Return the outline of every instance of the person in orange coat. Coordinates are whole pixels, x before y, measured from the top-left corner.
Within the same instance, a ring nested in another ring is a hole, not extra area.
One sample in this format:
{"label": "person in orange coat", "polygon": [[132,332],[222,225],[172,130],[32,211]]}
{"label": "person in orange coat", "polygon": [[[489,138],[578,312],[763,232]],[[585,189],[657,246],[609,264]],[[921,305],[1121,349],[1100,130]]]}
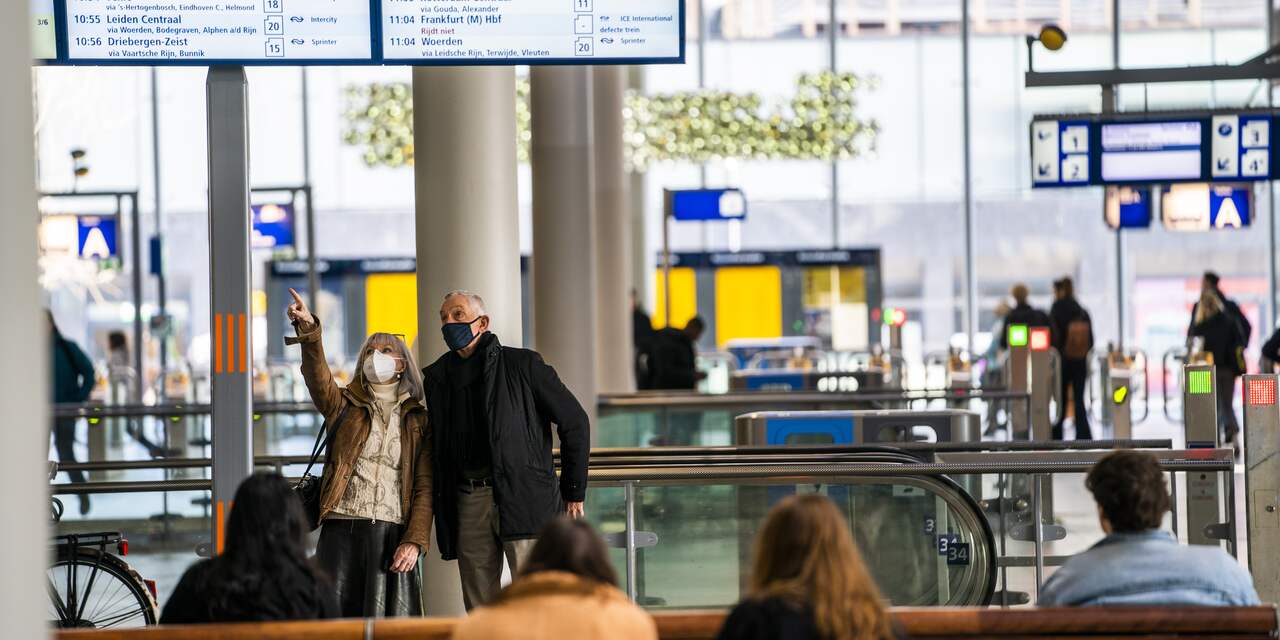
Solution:
{"label": "person in orange coat", "polygon": [[548,525],[538,537],[526,566],[510,586],[503,590],[492,604],[475,610],[455,630],[453,640],[485,640],[507,638],[527,640],[657,640],[656,626],[652,618],[616,587],[617,575],[609,559],[604,542],[586,522],[560,517]]}

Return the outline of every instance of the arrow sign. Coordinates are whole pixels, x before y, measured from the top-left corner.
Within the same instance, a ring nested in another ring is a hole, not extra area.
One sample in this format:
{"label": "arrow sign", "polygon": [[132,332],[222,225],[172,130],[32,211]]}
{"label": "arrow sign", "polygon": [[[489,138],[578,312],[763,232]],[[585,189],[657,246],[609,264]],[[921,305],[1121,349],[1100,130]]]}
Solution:
{"label": "arrow sign", "polygon": [[300,23],[304,21],[304,18],[303,18],[299,16],[293,16],[289,19],[294,22]]}
{"label": "arrow sign", "polygon": [[1217,168],[1220,170],[1227,170],[1230,165],[1230,159],[1219,158],[1217,161]]}
{"label": "arrow sign", "polygon": [[1042,164],[1038,165],[1038,169],[1039,175],[1043,176],[1047,176],[1052,165],[1046,164]]}

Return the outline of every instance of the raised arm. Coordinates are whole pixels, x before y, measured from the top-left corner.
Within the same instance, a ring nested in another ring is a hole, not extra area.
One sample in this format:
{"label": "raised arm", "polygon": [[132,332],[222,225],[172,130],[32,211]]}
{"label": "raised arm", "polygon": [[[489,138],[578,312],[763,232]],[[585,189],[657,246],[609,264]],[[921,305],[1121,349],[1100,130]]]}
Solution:
{"label": "raised arm", "polygon": [[296,331],[296,338],[285,338],[286,345],[300,344],[302,348],[302,361],[301,370],[306,385],[317,409],[323,416],[331,416],[339,411],[343,402],[341,389],[335,383],[324,352],[321,329],[318,320],[309,310],[299,294],[291,287],[290,292],[294,300],[287,309],[287,314]]}

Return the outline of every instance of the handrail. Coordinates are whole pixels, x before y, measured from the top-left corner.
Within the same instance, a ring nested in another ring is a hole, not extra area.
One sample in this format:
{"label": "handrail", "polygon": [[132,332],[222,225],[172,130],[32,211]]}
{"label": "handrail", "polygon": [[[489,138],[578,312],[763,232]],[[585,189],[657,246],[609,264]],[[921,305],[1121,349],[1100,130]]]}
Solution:
{"label": "handrail", "polygon": [[[1128,607],[1108,608],[1103,616],[1094,608],[1054,609],[999,609],[948,607],[925,608],[890,608],[890,615],[903,635],[914,639],[1007,638],[1093,638],[1158,637],[1275,638],[1277,634],[1277,614],[1275,606],[1247,607]],[[398,618],[373,620],[302,621],[155,627],[129,630],[60,630],[55,633],[56,640],[148,640],[166,638],[177,640],[284,640],[303,637],[313,640],[449,640],[461,618]],[[722,627],[726,612],[697,610],[653,613],[659,637],[663,640],[711,640]]]}
{"label": "handrail", "polygon": [[[776,459],[780,456],[791,458],[816,455],[828,460],[848,455],[865,454],[871,452],[904,452],[924,461],[924,455],[939,453],[1018,451],[1067,451],[1133,449],[1172,449],[1173,444],[1171,439],[1136,439],[1130,440],[1056,441],[995,441],[935,443],[921,442],[907,442],[876,446],[816,445],[777,447],[755,446],[605,448],[591,450],[590,466],[620,466],[624,464],[691,464],[720,463],[762,455]],[[162,458],[149,460],[60,463],[57,470],[96,472],[209,468],[212,464],[212,458]],[[309,456],[296,455],[292,456],[256,456],[253,466],[277,468],[309,463]],[[553,459],[559,464],[559,449],[553,451]]]}
{"label": "handrail", "polygon": [[1014,400],[1029,399],[1029,393],[1010,391],[1006,389],[979,389],[967,390],[910,390],[898,392],[768,392],[740,392],[725,394],[674,393],[670,392],[643,392],[631,394],[602,394],[599,398],[599,407],[605,409],[656,407],[816,404],[850,404],[876,402],[902,402],[932,400]]}
{"label": "handrail", "polygon": [[[766,464],[758,461],[750,465],[729,464],[688,468],[677,465],[636,468],[595,468],[588,471],[588,481],[610,483],[629,481],[734,480],[764,480],[774,478],[785,478],[789,481],[810,478],[824,478],[887,476],[932,476],[1010,474],[1087,473],[1094,464],[1093,460],[1076,459],[1065,461],[1024,460],[1009,462],[955,462],[906,464],[900,463],[838,461]],[[51,488],[57,495],[108,493],[209,490],[212,482],[206,479],[68,483],[50,484]],[[1163,471],[1218,472],[1235,470],[1231,449],[1162,452],[1161,467]],[[1207,451],[1214,457],[1203,459],[1171,459],[1183,453],[1198,455]],[[988,458],[999,454],[982,454]]]}

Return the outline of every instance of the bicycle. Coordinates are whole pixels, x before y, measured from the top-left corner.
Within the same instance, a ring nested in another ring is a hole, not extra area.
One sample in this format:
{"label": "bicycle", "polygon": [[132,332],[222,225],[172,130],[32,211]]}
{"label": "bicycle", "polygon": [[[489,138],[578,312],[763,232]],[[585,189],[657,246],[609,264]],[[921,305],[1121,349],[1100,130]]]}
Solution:
{"label": "bicycle", "polygon": [[[54,628],[124,628],[154,625],[159,621],[153,585],[144,580],[122,557],[128,554],[128,542],[120,532],[57,535],[51,543],[55,558],[47,573],[47,587],[50,598],[49,619]],[[63,503],[54,496],[52,500],[52,522],[57,525],[63,512]],[[57,475],[57,464],[50,462],[50,479]],[[115,553],[108,551],[108,546],[114,546]]]}

